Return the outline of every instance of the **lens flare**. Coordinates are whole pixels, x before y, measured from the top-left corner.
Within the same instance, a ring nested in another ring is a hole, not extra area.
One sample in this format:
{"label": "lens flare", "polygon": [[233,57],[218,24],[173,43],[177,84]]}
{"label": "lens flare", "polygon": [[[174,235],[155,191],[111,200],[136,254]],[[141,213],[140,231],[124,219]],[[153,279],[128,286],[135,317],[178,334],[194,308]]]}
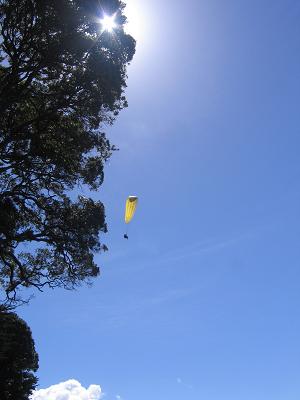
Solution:
{"label": "lens flare", "polygon": [[103,30],[108,32],[112,32],[117,26],[116,22],[115,21],[115,14],[111,16],[105,15],[104,16],[100,21]]}

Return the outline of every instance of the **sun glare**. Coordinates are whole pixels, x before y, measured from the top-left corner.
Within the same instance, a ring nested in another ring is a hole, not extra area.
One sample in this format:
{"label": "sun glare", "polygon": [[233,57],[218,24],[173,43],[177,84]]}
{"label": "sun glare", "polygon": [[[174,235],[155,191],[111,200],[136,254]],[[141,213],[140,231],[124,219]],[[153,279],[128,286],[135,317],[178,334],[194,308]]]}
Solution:
{"label": "sun glare", "polygon": [[114,14],[111,16],[106,15],[100,20],[101,26],[102,24],[102,29],[106,31],[111,32],[117,27],[117,25],[115,21],[115,14]]}
{"label": "sun glare", "polygon": [[145,22],[141,11],[141,7],[138,1],[139,0],[127,0],[126,5],[126,7],[124,13],[125,14],[127,18],[127,22],[124,28],[125,28],[126,33],[132,35],[135,39],[139,41],[141,39],[145,25]]}

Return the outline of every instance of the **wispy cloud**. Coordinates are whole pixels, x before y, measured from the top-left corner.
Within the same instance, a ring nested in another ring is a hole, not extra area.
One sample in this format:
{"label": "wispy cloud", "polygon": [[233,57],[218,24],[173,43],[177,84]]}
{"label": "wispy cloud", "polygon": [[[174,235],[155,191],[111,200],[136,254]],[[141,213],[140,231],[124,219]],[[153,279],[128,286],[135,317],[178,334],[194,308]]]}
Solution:
{"label": "wispy cloud", "polygon": [[[151,315],[156,315],[156,310],[160,309],[164,306],[176,301],[187,297],[193,293],[193,289],[175,288],[176,289],[163,290],[152,295],[145,296],[145,298],[135,297],[120,300],[117,298],[112,302],[108,303],[98,302],[95,300],[93,304],[93,311],[101,315],[102,323],[99,327],[99,329],[103,330],[119,328],[133,319],[145,320],[148,321]],[[76,308],[76,314],[73,313],[64,319],[64,323],[70,326],[71,325],[78,324],[78,318],[82,324],[86,323],[90,323],[90,319],[89,306],[81,305],[80,310]]]}
{"label": "wispy cloud", "polygon": [[185,381],[184,383],[182,379],[178,377],[176,380],[178,384],[190,389],[194,388],[191,386],[193,385],[186,384]]}
{"label": "wispy cloud", "polygon": [[167,304],[171,302],[176,301],[189,295],[191,291],[182,289],[172,289],[174,290],[162,291],[161,293],[151,296],[147,297],[142,300],[137,301],[133,299],[120,307],[120,303],[118,302],[114,304],[106,305],[101,304],[93,306],[95,310],[101,311],[102,318],[105,319],[105,325],[106,329],[108,328],[121,326],[126,323],[133,318],[142,318],[146,315],[150,315],[152,310],[162,307],[162,305]]}
{"label": "wispy cloud", "polygon": [[[248,240],[260,234],[262,230],[266,228],[266,226],[259,226],[250,228],[244,231],[221,237],[215,237],[200,241],[195,242],[184,246],[178,246],[174,249],[163,252],[159,252],[159,255],[153,248],[153,254],[150,254],[151,261],[145,262],[144,259],[142,263],[137,260],[129,265],[125,263],[126,267],[122,268],[118,267],[118,274],[120,271],[135,270],[139,270],[151,267],[152,268],[157,268],[166,264],[175,263],[193,257],[204,255],[210,253],[212,254],[218,252],[235,245],[243,241]],[[109,254],[107,256],[107,263],[118,261],[126,260],[127,256],[125,252],[112,256],[111,260]],[[145,252],[149,252],[148,243],[144,250],[143,255],[144,257]],[[140,247],[144,245],[140,243]]]}
{"label": "wispy cloud", "polygon": [[161,260],[161,263],[167,263],[172,262],[179,261],[188,257],[192,257],[203,254],[212,252],[216,252],[231,246],[233,246],[243,240],[248,239],[254,235],[254,231],[249,231],[241,233],[224,238],[213,238],[202,241],[195,242],[186,246],[182,246],[174,251],[170,252],[164,254]]}

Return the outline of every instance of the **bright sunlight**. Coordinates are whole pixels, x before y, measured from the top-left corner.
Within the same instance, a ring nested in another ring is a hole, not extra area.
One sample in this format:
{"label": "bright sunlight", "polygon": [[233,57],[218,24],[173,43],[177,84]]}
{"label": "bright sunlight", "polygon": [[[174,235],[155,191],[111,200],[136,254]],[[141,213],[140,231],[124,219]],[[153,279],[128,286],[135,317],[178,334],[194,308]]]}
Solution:
{"label": "bright sunlight", "polygon": [[116,22],[115,21],[115,14],[114,14],[110,16],[106,15],[100,21],[101,24],[104,31],[112,32],[117,26]]}
{"label": "bright sunlight", "polygon": [[146,22],[143,16],[140,3],[136,0],[127,0],[126,5],[126,7],[124,13],[125,14],[127,18],[127,22],[125,26],[125,31],[134,37],[137,41],[141,40],[143,35]]}

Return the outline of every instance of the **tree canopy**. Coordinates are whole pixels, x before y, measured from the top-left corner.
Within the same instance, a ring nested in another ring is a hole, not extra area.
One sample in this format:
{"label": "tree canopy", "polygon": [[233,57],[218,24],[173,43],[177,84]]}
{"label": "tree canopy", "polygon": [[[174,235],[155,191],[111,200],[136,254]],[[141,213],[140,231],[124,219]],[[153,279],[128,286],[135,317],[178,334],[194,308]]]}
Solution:
{"label": "tree canopy", "polygon": [[1,400],[28,400],[30,394],[35,388],[37,384],[37,378],[33,373],[37,371],[38,365],[38,356],[36,352],[30,329],[25,322],[13,313],[0,312],[0,396]]}
{"label": "tree canopy", "polygon": [[[120,110],[127,106],[124,90],[126,86],[126,69],[135,52],[135,40],[124,32],[125,17],[123,13],[125,5],[120,0],[0,0],[0,21],[1,25],[0,42],[0,286],[9,305],[14,306],[23,299],[19,288],[34,287],[41,290],[46,286],[71,288],[99,274],[99,269],[94,260],[94,253],[108,248],[100,242],[99,233],[107,231],[104,206],[101,202],[80,196],[74,199],[77,187],[86,186],[92,190],[97,190],[104,180],[103,166],[115,149],[103,133],[103,127],[112,123]],[[113,32],[103,31],[100,20],[106,14],[115,14],[116,26]]]}

